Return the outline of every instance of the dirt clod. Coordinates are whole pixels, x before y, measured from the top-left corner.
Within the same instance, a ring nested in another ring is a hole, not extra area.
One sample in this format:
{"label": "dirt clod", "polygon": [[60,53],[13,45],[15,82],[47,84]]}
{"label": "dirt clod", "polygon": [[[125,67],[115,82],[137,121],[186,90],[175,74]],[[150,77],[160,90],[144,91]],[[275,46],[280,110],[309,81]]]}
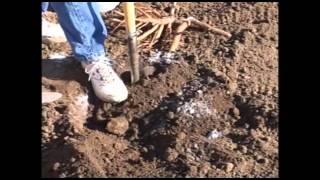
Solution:
{"label": "dirt clod", "polygon": [[107,124],[106,128],[108,131],[108,132],[118,135],[122,135],[128,130],[129,126],[129,124],[126,118],[124,117],[119,117],[115,118],[110,118],[110,120]]}
{"label": "dirt clod", "polygon": [[147,66],[143,68],[144,77],[145,76],[147,77],[153,75],[155,73],[156,69],[154,66]]}
{"label": "dirt clod", "polygon": [[224,170],[227,172],[229,172],[233,170],[234,166],[234,164],[230,163],[226,163],[224,166]]}
{"label": "dirt clod", "polygon": [[179,140],[182,140],[186,138],[186,134],[183,132],[179,132],[177,136],[178,141]]}
{"label": "dirt clod", "polygon": [[178,156],[179,155],[177,151],[173,149],[169,148],[168,148],[165,154],[165,159],[170,162],[175,160]]}

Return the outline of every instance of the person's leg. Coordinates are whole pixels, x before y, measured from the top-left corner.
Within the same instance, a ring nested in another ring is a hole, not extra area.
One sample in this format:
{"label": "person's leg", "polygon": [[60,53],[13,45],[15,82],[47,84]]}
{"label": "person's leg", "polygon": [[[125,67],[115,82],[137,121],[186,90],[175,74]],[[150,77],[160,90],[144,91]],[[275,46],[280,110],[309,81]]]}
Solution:
{"label": "person's leg", "polygon": [[51,2],[51,5],[57,14],[61,25],[72,48],[75,58],[81,61],[81,63],[85,70],[89,75],[89,79],[91,80],[93,88],[97,97],[104,101],[119,102],[124,101],[128,96],[128,92],[123,82],[114,71],[111,66],[110,60],[105,57],[104,41],[105,41],[107,35],[107,31],[102,19],[98,5],[93,2]]}
{"label": "person's leg", "polygon": [[85,61],[85,62],[97,60],[100,57],[105,55],[104,42],[107,35],[107,31],[102,19],[99,8],[97,4],[93,2],[50,2],[53,8],[57,14],[59,19],[60,24],[63,29],[68,40],[72,48],[75,58],[81,61]]}
{"label": "person's leg", "polygon": [[46,12],[47,11],[49,6],[49,2],[42,2],[41,4],[41,8],[42,12]]}

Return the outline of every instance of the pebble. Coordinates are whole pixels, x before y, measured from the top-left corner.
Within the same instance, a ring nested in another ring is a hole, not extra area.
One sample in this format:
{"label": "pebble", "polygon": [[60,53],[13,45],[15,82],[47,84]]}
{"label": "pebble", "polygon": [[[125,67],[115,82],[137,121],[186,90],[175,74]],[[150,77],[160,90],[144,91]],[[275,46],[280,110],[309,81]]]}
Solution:
{"label": "pebble", "polygon": [[245,123],[244,126],[245,129],[249,129],[250,125],[247,123]]}
{"label": "pebble", "polygon": [[148,148],[144,147],[140,150],[144,153],[147,153],[148,152]]}
{"label": "pebble", "polygon": [[209,170],[211,169],[210,164],[211,163],[204,163],[202,167],[200,169],[200,173],[205,175],[208,174]]}
{"label": "pebble", "polygon": [[110,118],[110,120],[107,124],[106,129],[111,133],[118,135],[122,135],[128,130],[129,126],[129,124],[126,118],[122,116],[114,118]]}
{"label": "pebble", "polygon": [[70,162],[75,162],[76,160],[73,156],[70,160]]}
{"label": "pebble", "polygon": [[103,106],[103,110],[106,112],[113,106],[109,103],[105,103]]}
{"label": "pebble", "polygon": [[54,162],[53,169],[55,171],[57,171],[59,169],[60,165],[60,164],[61,163],[57,162],[55,164]]}
{"label": "pebble", "polygon": [[45,138],[48,138],[49,136],[49,134],[48,133],[44,133],[41,135]]}
{"label": "pebble", "polygon": [[42,127],[42,131],[48,133],[49,131],[49,130],[48,126],[44,126],[46,127]]}
{"label": "pebble", "polygon": [[207,79],[207,83],[209,84],[214,83],[214,79],[212,77],[208,76]]}
{"label": "pebble", "polygon": [[65,173],[61,173],[59,176],[59,178],[65,178],[66,177]]}
{"label": "pebble", "polygon": [[103,118],[104,110],[100,108],[97,110],[96,116],[96,120],[99,121],[105,121],[106,119],[104,116]]}
{"label": "pebble", "polygon": [[180,132],[177,136],[177,137],[179,140],[183,140],[186,136],[187,135],[183,132]]}
{"label": "pebble", "polygon": [[73,143],[77,142],[78,140],[74,138],[69,138],[69,141]]}
{"label": "pebble", "polygon": [[157,69],[153,66],[147,66],[143,68],[144,75],[147,77],[153,75],[156,70]]}
{"label": "pebble", "polygon": [[114,144],[114,148],[117,150],[121,151],[127,148],[126,144],[125,144],[121,142],[117,142]]}
{"label": "pebble", "polygon": [[170,161],[174,161],[178,156],[179,154],[176,150],[169,148],[168,149],[166,152],[165,156],[166,160],[170,162]]}
{"label": "pebble", "polygon": [[210,131],[207,135],[207,138],[211,140],[214,139],[215,139],[221,136],[223,134],[219,132],[216,130],[212,130],[214,131]]}
{"label": "pebble", "polygon": [[238,108],[234,107],[232,110],[232,115],[234,115],[236,117],[240,115],[240,112]]}
{"label": "pebble", "polygon": [[55,135],[51,138],[56,139],[59,137]]}
{"label": "pebble", "polygon": [[243,145],[242,145],[240,146],[239,147],[240,151],[245,154],[247,153],[247,147]]}
{"label": "pebble", "polygon": [[195,143],[193,146],[195,149],[199,149],[199,146]]}
{"label": "pebble", "polygon": [[234,166],[234,164],[230,163],[226,163],[224,167],[224,170],[227,172],[229,172],[233,170]]}
{"label": "pebble", "polygon": [[174,113],[171,111],[169,111],[167,115],[168,118],[172,120],[173,118],[174,120]]}

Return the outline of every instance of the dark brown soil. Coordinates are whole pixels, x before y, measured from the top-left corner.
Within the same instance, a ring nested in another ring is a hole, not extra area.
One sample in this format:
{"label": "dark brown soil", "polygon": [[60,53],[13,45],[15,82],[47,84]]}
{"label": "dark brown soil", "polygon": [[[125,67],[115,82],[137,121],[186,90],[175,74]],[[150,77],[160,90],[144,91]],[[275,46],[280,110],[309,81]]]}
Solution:
{"label": "dark brown soil", "polygon": [[[125,31],[121,29],[109,35],[106,44],[108,55],[118,62],[114,67],[126,83],[130,94],[126,102],[115,104],[102,102],[95,97],[87,76],[82,70],[80,64],[71,58],[64,60],[46,60],[50,53],[63,51],[70,54],[70,48],[67,43],[53,44],[43,44],[42,89],[60,92],[64,95],[60,100],[43,106],[42,119],[42,177],[278,177],[278,3],[242,3],[184,2],[179,4],[178,16],[183,17],[192,16],[207,23],[211,23],[231,33],[232,37],[228,39],[200,29],[187,29],[183,34],[183,41],[176,55],[179,63],[164,65],[150,65],[147,60],[151,57],[149,53],[140,53],[140,59],[147,75],[138,84],[132,85],[128,84],[129,67]],[[106,131],[106,125],[111,119],[122,116],[129,122],[129,128],[124,135],[116,135]],[[208,138],[208,134],[215,130],[221,133],[220,137],[213,139]],[[151,3],[155,6],[168,7],[167,3]],[[159,43],[160,51],[166,46]]]}

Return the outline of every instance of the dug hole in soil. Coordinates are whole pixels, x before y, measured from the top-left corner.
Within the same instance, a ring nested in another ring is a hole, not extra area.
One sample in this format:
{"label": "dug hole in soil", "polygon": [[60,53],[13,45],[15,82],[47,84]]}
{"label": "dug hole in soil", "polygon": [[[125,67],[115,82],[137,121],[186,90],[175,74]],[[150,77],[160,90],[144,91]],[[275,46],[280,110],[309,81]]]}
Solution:
{"label": "dug hole in soil", "polygon": [[[138,84],[132,85],[128,83],[129,66],[125,30],[121,29],[109,34],[106,44],[108,55],[116,61],[115,70],[125,81],[130,94],[126,101],[116,104],[102,102],[95,97],[87,75],[83,71],[79,63],[73,60],[68,43],[42,43],[42,50],[42,85],[43,91],[56,91],[63,94],[62,98],[52,103],[42,105],[42,177],[278,177],[278,3],[246,3],[180,2],[177,15],[181,17],[191,16],[207,23],[211,22],[216,26],[232,34],[231,39],[199,29],[188,28],[184,33],[179,49],[175,54],[177,63],[167,64],[150,64],[148,61],[157,48],[152,48],[149,53],[140,53],[140,60],[148,76],[143,78]],[[70,57],[63,60],[48,59],[49,55],[56,52],[63,52]],[[153,7],[166,9],[169,3],[150,3]],[[112,128],[121,128],[114,132],[108,131],[108,124],[112,121],[125,124],[112,124]],[[158,51],[163,50],[159,44]],[[105,20],[110,32],[111,28]]]}

